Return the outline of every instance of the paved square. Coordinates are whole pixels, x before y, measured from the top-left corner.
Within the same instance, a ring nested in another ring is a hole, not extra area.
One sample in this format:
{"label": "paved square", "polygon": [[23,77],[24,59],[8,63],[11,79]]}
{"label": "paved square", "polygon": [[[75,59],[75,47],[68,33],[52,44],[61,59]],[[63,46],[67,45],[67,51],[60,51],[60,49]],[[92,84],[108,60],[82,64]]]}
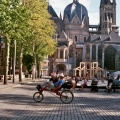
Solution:
{"label": "paved square", "polygon": [[14,87],[10,87],[5,89],[1,89],[0,92],[0,120],[120,120],[120,92],[116,93],[110,93],[104,92],[92,93],[87,90],[87,89],[83,92],[79,91],[75,91],[74,94],[75,98],[71,104],[63,104],[58,97],[54,97],[56,96],[49,94],[51,93],[44,92],[44,99],[41,103],[37,103],[33,101],[32,97],[36,89],[34,84],[31,84],[27,85],[21,85]]}

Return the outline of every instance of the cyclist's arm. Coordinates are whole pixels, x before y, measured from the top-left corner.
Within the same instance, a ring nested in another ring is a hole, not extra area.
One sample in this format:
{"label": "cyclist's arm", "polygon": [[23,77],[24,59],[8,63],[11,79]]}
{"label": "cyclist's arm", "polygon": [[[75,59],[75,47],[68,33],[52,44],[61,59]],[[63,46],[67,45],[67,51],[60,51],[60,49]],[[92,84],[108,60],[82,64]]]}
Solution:
{"label": "cyclist's arm", "polygon": [[52,92],[57,92],[61,89],[61,85],[59,85],[59,86],[52,90]]}
{"label": "cyclist's arm", "polygon": [[54,92],[56,92],[60,90],[62,85],[64,84],[64,80],[60,80],[62,81],[59,81],[54,84],[55,88],[53,91]]}

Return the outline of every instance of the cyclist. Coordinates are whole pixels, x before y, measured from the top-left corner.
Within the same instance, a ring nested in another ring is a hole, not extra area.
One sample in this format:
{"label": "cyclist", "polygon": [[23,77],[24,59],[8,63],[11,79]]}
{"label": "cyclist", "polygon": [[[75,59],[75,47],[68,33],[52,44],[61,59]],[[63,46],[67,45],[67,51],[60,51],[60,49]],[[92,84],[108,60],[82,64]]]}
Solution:
{"label": "cyclist", "polygon": [[65,82],[64,78],[63,80],[64,76],[65,75],[61,74],[60,73],[58,82],[54,83],[54,89],[51,91],[54,92],[58,95],[60,95],[59,91],[64,83],[65,83]]}
{"label": "cyclist", "polygon": [[57,82],[53,83],[53,81],[49,81],[45,82],[41,85],[40,84],[38,89],[43,90],[41,91],[46,90],[51,91],[57,93],[55,94],[59,95],[59,92],[58,92],[61,88],[61,87],[65,82],[63,78],[64,78],[63,72],[62,74],[60,74]]}

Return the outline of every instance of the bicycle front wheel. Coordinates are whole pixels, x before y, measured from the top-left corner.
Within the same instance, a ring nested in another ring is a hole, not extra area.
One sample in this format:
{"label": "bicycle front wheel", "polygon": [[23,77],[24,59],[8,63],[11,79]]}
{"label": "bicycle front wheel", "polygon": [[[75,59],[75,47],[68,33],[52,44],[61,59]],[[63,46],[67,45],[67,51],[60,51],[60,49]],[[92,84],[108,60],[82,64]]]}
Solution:
{"label": "bicycle front wheel", "polygon": [[43,94],[40,92],[36,92],[35,94],[34,92],[33,99],[37,102],[41,102],[44,98]]}
{"label": "bicycle front wheel", "polygon": [[69,90],[64,90],[61,92],[60,99],[63,103],[68,104],[72,102],[74,97],[73,93]]}

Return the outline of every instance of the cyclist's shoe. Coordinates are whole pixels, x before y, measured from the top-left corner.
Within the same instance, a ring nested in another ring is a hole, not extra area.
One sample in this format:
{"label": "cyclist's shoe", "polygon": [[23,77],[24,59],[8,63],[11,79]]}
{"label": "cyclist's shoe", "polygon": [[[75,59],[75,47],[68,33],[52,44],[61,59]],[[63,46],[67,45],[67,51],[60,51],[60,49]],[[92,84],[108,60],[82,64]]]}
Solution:
{"label": "cyclist's shoe", "polygon": [[35,87],[39,90],[37,91],[42,91],[42,89],[41,85],[37,85],[37,87]]}

